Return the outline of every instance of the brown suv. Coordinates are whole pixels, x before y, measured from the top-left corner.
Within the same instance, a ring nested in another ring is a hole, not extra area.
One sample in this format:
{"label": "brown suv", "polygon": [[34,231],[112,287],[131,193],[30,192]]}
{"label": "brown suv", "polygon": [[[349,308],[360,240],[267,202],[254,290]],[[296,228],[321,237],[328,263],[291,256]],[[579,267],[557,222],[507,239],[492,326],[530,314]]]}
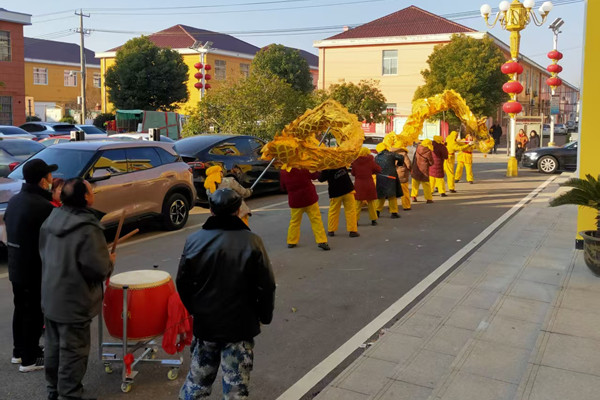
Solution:
{"label": "brown suv", "polygon": [[[173,149],[173,144],[158,142],[135,141],[137,142],[73,142],[55,145],[44,149],[31,158],[41,158],[48,164],[58,164],[58,169],[52,176],[66,179],[79,176],[88,180],[93,185],[95,196],[94,208],[106,213],[101,222],[107,226],[116,224],[124,210],[128,221],[134,220],[149,216],[158,216],[162,221],[165,229],[174,230],[182,228],[186,223],[196,195],[192,175],[188,166]],[[22,178],[22,165],[14,170],[7,178],[0,178],[0,240],[5,243],[3,215],[9,199],[21,189]]]}

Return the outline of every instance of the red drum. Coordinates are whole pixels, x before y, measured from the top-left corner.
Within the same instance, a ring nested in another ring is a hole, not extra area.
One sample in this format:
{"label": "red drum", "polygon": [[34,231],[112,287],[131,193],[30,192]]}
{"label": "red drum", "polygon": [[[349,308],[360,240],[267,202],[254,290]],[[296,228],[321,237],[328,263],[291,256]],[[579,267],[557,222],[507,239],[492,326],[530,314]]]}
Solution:
{"label": "red drum", "polygon": [[171,294],[175,292],[174,284],[169,273],[157,270],[138,270],[118,274],[111,277],[105,292],[103,307],[103,315],[109,334],[114,337],[123,338],[123,286],[128,285],[128,313],[127,338],[133,340],[144,340],[160,335],[165,331],[168,313],[168,300]]}

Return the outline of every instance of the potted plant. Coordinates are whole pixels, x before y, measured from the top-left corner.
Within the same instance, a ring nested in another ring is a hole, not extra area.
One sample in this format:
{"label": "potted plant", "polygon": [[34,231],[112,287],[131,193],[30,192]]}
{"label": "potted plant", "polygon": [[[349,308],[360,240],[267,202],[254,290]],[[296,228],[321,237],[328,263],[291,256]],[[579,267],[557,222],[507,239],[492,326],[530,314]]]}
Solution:
{"label": "potted plant", "polygon": [[596,180],[591,174],[587,174],[585,179],[575,178],[570,179],[561,185],[574,188],[550,201],[550,206],[557,206],[567,204],[576,205],[593,208],[597,211],[597,229],[579,232],[584,240],[584,259],[587,265],[595,275],[600,276],[600,174]]}

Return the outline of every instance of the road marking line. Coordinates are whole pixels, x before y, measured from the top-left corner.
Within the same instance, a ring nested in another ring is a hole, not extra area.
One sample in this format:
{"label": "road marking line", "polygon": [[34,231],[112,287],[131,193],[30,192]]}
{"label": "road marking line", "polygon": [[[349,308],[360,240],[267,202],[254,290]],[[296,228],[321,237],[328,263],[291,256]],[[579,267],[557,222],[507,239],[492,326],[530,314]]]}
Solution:
{"label": "road marking line", "polygon": [[298,400],[322,380],[358,348],[403,310],[465,256],[485,240],[500,226],[558,177],[554,176],[549,178],[501,216],[470,242],[448,259],[435,270],[363,328],[345,343],[337,349],[278,397],[277,400]]}

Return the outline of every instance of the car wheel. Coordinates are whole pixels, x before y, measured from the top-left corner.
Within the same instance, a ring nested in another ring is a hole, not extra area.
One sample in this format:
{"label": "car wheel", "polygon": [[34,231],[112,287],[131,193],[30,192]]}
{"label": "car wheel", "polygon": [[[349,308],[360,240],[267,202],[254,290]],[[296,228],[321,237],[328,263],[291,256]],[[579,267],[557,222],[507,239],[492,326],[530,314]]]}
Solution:
{"label": "car wheel", "polygon": [[538,168],[540,172],[548,174],[551,174],[556,172],[558,168],[558,163],[556,159],[554,157],[546,155],[546,156],[541,157],[539,161],[538,162]]}
{"label": "car wheel", "polygon": [[167,230],[177,230],[182,228],[186,223],[189,216],[189,212],[190,208],[187,199],[181,194],[175,193],[170,195],[163,205],[162,216],[164,228]]}

